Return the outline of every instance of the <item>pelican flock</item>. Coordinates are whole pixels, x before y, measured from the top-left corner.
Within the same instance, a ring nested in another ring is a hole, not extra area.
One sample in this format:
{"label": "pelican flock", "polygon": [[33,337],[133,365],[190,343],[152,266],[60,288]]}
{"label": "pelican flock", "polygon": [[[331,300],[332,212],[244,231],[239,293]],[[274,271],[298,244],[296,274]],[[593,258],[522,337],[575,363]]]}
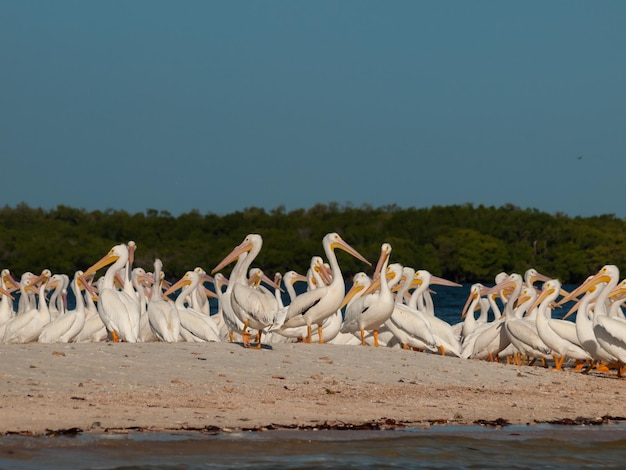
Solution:
{"label": "pelican flock", "polygon": [[[455,325],[437,316],[433,285],[461,286],[424,271],[392,261],[392,246],[382,242],[380,257],[371,278],[364,270],[355,275],[349,292],[335,251],[341,249],[370,267],[371,263],[336,233],[328,233],[320,244],[326,259],[313,254],[306,276],[293,271],[275,273],[272,279],[253,265],[264,244],[260,234],[248,234],[209,274],[197,266],[172,285],[165,281],[163,262],[155,258],[153,273],[133,266],[135,242],[118,244],[89,268],[69,276],[44,270],[39,275],[27,272],[18,281],[4,268],[0,278],[0,343],[111,342],[240,342],[245,347],[271,347],[272,343],[292,342],[393,347],[469,359],[507,362],[517,366],[538,364],[548,367],[621,375],[626,371],[626,317],[621,307],[626,300],[626,280],[620,281],[618,267],[607,264],[571,292],[564,292],[560,282],[531,269],[523,273],[499,273],[492,288],[475,283]],[[556,318],[552,311],[570,301],[576,303],[563,318]],[[67,308],[68,288],[76,299],[74,309]],[[210,313],[209,298],[217,299],[217,313]],[[298,281],[307,285],[297,293],[293,285]],[[230,274],[222,271],[233,262]],[[565,319],[576,311],[575,321]]]}

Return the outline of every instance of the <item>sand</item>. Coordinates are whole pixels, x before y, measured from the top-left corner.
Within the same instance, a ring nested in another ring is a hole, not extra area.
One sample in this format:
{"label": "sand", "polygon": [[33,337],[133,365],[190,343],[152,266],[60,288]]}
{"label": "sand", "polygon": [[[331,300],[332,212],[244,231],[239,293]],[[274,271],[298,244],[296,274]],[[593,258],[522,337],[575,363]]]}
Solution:
{"label": "sand", "polygon": [[528,424],[550,422],[604,422],[623,419],[626,414],[626,379],[595,372],[584,374],[568,369],[561,371],[534,366],[518,366],[449,357],[400,349],[310,344],[277,344],[258,350],[244,348],[239,343],[146,343],[36,344],[0,345],[0,434],[45,434],[191,430],[225,432],[244,430],[337,428],[342,429],[379,428],[441,424]]}

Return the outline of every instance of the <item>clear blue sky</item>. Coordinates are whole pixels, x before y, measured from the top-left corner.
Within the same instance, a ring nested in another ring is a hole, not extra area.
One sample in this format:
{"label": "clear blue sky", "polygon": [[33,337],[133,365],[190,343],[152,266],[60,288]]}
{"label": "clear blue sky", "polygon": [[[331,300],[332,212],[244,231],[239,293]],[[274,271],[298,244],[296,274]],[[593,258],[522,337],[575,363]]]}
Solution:
{"label": "clear blue sky", "polygon": [[62,204],[89,210],[122,209],[134,214],[152,208],[178,214],[193,210],[223,214],[250,207],[298,209],[321,203],[411,207],[472,203],[498,206],[508,204],[577,216],[612,214],[626,218],[626,1],[374,1],[324,0],[132,1],[0,0],[0,205],[24,203],[46,209]]}

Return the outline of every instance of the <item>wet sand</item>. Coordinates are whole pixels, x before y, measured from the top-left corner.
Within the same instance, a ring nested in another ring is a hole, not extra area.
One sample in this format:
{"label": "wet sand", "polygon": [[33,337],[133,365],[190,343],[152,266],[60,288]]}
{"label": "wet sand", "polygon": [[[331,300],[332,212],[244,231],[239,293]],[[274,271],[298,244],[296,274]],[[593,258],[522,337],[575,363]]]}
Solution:
{"label": "wet sand", "polygon": [[486,424],[529,424],[562,421],[594,422],[618,420],[626,416],[626,379],[595,372],[584,374],[569,369],[561,371],[534,366],[516,366],[455,358],[398,349],[314,344],[275,344],[259,350],[242,348],[241,344],[215,343],[97,343],[93,344],[50,344],[0,345],[0,434],[42,434],[74,432],[94,433],[146,431],[234,431],[238,430],[334,428],[347,429],[410,426]]}

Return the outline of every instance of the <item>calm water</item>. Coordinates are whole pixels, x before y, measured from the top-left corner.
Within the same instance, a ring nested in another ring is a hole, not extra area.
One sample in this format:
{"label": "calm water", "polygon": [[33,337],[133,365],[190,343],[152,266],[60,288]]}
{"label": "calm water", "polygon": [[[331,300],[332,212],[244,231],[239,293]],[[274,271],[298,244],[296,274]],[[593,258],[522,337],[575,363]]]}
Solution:
{"label": "calm water", "polygon": [[46,438],[0,437],[0,468],[17,470],[77,468],[86,469],[193,469],[216,468],[256,469],[363,468],[403,469],[408,468],[516,468],[520,469],[623,468],[626,457],[626,425],[612,424],[599,426],[509,426],[502,428],[462,427],[433,427],[429,429],[407,429],[388,431],[279,431],[207,435],[201,434],[139,434]]}

